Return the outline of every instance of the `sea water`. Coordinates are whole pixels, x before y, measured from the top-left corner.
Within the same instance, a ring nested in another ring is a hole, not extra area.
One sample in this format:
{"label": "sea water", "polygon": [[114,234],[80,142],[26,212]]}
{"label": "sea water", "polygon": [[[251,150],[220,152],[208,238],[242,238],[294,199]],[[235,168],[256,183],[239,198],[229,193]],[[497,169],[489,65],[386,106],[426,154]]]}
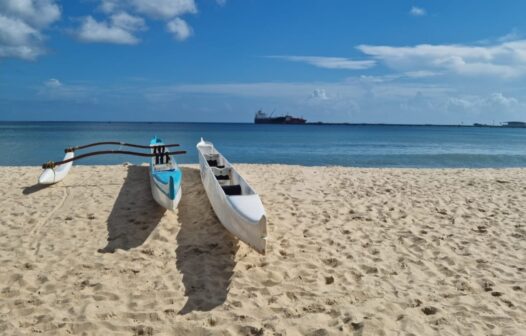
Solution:
{"label": "sea water", "polygon": [[[481,167],[526,167],[526,129],[431,126],[324,125],[266,125],[223,123],[103,123],[80,122],[0,122],[0,166],[39,165],[49,160],[58,161],[62,159],[66,147],[102,141],[119,141],[147,145],[154,134],[167,143],[178,143],[182,146],[171,150],[187,150],[188,154],[176,156],[179,163],[197,163],[197,155],[195,146],[201,137],[212,142],[232,163],[271,163],[309,165],[336,165],[362,167],[417,167],[421,168],[454,167],[476,168]],[[147,162],[147,158],[118,155],[88,157],[75,164],[117,164],[125,162],[138,163]],[[81,152],[108,149],[119,149],[118,146],[89,148]],[[137,151],[137,149],[124,147],[120,149]]]}

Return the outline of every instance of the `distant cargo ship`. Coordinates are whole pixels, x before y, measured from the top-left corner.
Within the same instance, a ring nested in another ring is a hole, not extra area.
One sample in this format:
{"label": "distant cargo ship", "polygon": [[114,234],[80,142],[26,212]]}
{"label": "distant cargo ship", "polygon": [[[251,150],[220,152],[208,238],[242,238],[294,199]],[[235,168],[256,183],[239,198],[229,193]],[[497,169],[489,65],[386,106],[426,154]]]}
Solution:
{"label": "distant cargo ship", "polygon": [[256,114],[254,120],[255,124],[305,124],[306,120],[302,118],[299,118],[288,115],[276,117],[269,116],[265,113],[260,110]]}
{"label": "distant cargo ship", "polygon": [[513,128],[526,128],[526,122],[518,121],[510,121],[503,124],[502,127]]}
{"label": "distant cargo ship", "polygon": [[508,121],[510,122],[506,122],[499,124],[501,125],[493,125],[477,123],[474,123],[473,126],[478,127],[493,127],[512,128],[526,128],[526,122],[518,121]]}

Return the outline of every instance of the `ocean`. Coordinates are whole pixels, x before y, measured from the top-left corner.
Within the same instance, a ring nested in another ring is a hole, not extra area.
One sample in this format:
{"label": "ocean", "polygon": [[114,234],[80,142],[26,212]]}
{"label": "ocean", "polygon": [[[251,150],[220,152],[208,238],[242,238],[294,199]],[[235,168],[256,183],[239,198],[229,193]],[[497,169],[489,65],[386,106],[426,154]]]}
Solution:
{"label": "ocean", "polygon": [[[429,168],[456,167],[460,168],[503,167],[526,167],[526,129],[431,126],[328,125],[264,125],[225,123],[140,123],[52,122],[0,122],[0,166],[26,166],[41,165],[44,161],[60,161],[64,156],[63,148],[100,141],[120,141],[147,145],[152,136],[157,135],[167,143],[181,143],[180,149],[189,151],[186,155],[176,156],[179,163],[197,163],[197,155],[195,146],[201,137],[212,142],[232,163],[272,163],[306,165],[336,165],[362,167],[406,167]],[[146,158],[119,155],[90,157],[75,164],[119,164],[125,162],[137,163],[146,162]],[[88,150],[100,150],[117,147],[96,147]]]}

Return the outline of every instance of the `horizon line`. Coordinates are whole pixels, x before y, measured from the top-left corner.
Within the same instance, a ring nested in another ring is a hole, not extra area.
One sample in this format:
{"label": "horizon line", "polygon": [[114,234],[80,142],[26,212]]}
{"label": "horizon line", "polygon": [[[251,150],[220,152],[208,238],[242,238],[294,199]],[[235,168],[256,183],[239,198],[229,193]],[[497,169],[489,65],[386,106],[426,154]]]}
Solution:
{"label": "horizon line", "polygon": [[[81,120],[77,121],[73,120],[0,120],[0,123],[101,123],[99,124],[108,123],[135,123],[164,124],[177,124],[175,123],[184,124],[242,124],[257,125],[253,122],[239,122],[231,121],[233,122],[201,121],[135,121],[113,120]],[[478,123],[474,123],[466,124],[462,123],[458,124],[444,124],[422,123],[386,123],[350,122],[323,122],[319,121],[317,122],[308,122],[304,124],[283,124],[286,126],[311,126],[315,125],[324,126],[336,125],[347,126],[420,126],[453,127],[501,127],[504,122],[488,124]],[[281,124],[261,124],[264,125],[276,125],[281,126]]]}

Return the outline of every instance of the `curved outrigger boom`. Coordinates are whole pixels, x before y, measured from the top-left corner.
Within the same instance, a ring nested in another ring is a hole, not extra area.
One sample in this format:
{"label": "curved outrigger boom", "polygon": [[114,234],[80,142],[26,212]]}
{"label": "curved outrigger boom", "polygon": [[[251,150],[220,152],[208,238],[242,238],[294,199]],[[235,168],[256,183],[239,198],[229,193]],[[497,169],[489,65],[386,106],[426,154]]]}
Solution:
{"label": "curved outrigger boom", "polygon": [[[114,154],[121,155],[129,155],[154,158],[156,163],[159,164],[170,163],[171,159],[170,156],[175,155],[186,154],[185,150],[170,152],[166,151],[166,147],[176,147],[180,144],[154,145],[140,145],[114,141],[109,141],[105,142],[99,142],[85,145],[66,148],[64,159],[56,162],[50,161],[42,164],[43,171],[39,178],[39,184],[52,184],[60,181],[65,178],[71,168],[73,162],[82,159],[93,156]],[[116,150],[109,150],[90,152],[76,156],[74,151],[101,145],[115,145],[139,148],[150,149],[150,153]]]}
{"label": "curved outrigger boom", "polygon": [[170,162],[170,155],[177,155],[186,154],[186,151],[165,152],[149,153],[134,152],[130,151],[112,150],[105,151],[100,151],[92,152],[73,157],[60,161],[55,162],[51,161],[42,164],[42,169],[52,169],[57,166],[72,162],[81,159],[88,157],[99,155],[116,154],[125,155],[129,155],[147,157],[155,157],[159,163],[166,163]]}
{"label": "curved outrigger boom", "polygon": [[157,146],[153,145],[152,146],[148,145],[141,145],[122,142],[114,141],[106,141],[102,142],[98,142],[84,145],[69,147],[65,149],[65,153],[72,152],[78,150],[96,146],[107,145],[116,145],[130,147],[145,149],[150,149],[153,147],[162,147],[166,148],[171,147],[177,147],[181,145],[179,144],[169,144]]}

